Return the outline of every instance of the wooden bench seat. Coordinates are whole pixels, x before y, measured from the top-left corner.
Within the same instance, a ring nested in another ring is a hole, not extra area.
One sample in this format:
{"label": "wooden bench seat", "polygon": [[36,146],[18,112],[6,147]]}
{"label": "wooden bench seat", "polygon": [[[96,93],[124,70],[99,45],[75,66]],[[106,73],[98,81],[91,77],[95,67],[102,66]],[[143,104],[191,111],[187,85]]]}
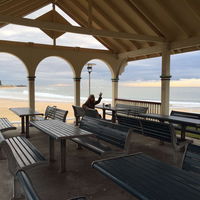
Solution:
{"label": "wooden bench seat", "polygon": [[[14,193],[15,191],[15,199],[20,196],[24,195],[26,200],[42,200],[37,193],[31,180],[27,172],[23,170],[18,170],[16,174],[16,176],[17,184]],[[86,198],[84,197],[74,197],[76,198],[68,199],[69,200],[86,200]],[[23,194],[21,194],[21,187],[23,191]]]}
{"label": "wooden bench seat", "polygon": [[153,121],[140,119],[136,118],[125,117],[121,116],[122,117],[118,117],[120,123],[129,127],[132,128],[134,133],[138,133],[144,135],[144,136],[153,138],[157,139],[163,143],[165,142],[171,144],[174,150],[174,159],[176,163],[177,157],[176,153],[184,148],[189,144],[187,143],[191,143],[193,141],[187,140],[183,141],[180,139],[176,137],[175,129],[173,125],[171,124]]}
{"label": "wooden bench seat", "polygon": [[0,131],[3,132],[10,130],[14,130],[17,128],[14,126],[13,125],[7,118],[0,118]]}
{"label": "wooden bench seat", "polygon": [[200,175],[200,146],[192,144],[188,144],[188,145],[183,157],[182,168],[183,169],[190,172],[197,173]]}
{"label": "wooden bench seat", "polygon": [[[91,132],[95,134],[96,138],[87,137],[79,139],[73,139],[71,140],[94,152],[101,155],[109,153],[113,153],[116,151],[111,148],[109,144],[111,144],[116,147],[120,149],[121,151],[125,153],[129,151],[129,145],[131,133],[131,129],[125,126],[111,123],[104,120],[89,117],[85,116],[81,121],[80,126],[80,128]],[[105,144],[101,142],[104,140]]]}
{"label": "wooden bench seat", "polygon": [[[170,114],[171,116],[175,116],[187,118],[197,119],[200,120],[200,114],[196,113],[183,112],[179,111],[174,111],[172,110]],[[186,132],[195,134],[200,135],[200,127],[186,127]],[[177,129],[175,130],[181,130],[181,126],[177,125],[175,125],[173,126]]]}
{"label": "wooden bench seat", "polygon": [[12,174],[15,175],[16,171],[20,169],[26,168],[32,166],[40,164],[47,162],[46,161],[45,157],[38,151],[34,145],[33,145],[24,137],[16,136],[18,137],[14,137],[6,139],[2,142],[2,147],[4,151],[7,156],[9,169]]}

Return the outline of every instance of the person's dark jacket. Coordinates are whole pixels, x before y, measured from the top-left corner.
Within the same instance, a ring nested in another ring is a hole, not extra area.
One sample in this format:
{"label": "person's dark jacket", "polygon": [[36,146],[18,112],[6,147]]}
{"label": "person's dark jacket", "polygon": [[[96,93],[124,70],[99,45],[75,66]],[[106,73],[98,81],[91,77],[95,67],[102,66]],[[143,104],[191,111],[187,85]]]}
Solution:
{"label": "person's dark jacket", "polygon": [[92,102],[88,100],[81,106],[85,109],[89,108],[94,109],[95,107],[95,105],[99,104],[101,101],[102,97],[100,96],[97,101]]}

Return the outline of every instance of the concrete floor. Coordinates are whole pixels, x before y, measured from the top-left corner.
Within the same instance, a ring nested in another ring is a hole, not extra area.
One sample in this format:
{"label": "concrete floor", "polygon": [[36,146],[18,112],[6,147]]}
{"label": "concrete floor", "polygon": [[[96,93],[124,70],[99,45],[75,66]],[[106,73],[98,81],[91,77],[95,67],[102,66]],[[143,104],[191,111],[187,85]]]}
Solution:
{"label": "concrete floor", "polygon": [[[66,200],[75,196],[86,196],[90,200],[134,200],[134,197],[107,178],[91,167],[91,162],[102,158],[86,149],[80,150],[76,150],[76,144],[68,140],[67,145],[67,171],[63,174],[58,173],[59,143],[56,142],[56,160],[53,164],[38,166],[28,170],[28,173],[31,178],[35,188],[42,200]],[[138,152],[143,152],[164,162],[174,165],[179,166],[182,158],[182,153],[179,154],[178,164],[173,162],[172,149],[170,145],[160,145],[158,141],[156,140],[145,137],[132,138],[133,142],[131,148],[131,153]],[[9,200],[12,196],[12,177],[8,170],[7,160],[0,160],[0,200]],[[39,131],[32,127],[30,129],[30,141],[43,153],[46,158],[48,158],[48,137]],[[20,135],[19,130],[11,131],[4,133],[4,137],[10,137],[16,135]]]}

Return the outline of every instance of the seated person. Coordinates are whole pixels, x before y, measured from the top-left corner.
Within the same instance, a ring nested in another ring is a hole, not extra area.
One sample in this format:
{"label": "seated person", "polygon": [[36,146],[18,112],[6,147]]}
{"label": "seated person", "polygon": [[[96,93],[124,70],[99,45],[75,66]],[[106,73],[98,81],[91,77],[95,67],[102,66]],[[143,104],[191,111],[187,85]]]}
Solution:
{"label": "seated person", "polygon": [[100,92],[99,97],[97,101],[95,101],[95,96],[93,94],[89,96],[87,100],[82,106],[84,110],[89,109],[87,108],[94,109],[95,109],[95,105],[99,104],[101,102],[102,96],[102,92],[101,94]]}

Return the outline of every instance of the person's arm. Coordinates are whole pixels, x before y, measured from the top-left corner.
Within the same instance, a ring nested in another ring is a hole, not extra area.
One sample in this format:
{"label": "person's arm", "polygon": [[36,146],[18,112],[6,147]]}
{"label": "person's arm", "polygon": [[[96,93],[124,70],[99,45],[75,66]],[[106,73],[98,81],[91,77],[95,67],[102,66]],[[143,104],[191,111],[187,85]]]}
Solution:
{"label": "person's arm", "polygon": [[102,98],[102,92],[101,94],[100,92],[99,97],[97,101],[95,101],[95,105],[99,104],[101,102]]}

